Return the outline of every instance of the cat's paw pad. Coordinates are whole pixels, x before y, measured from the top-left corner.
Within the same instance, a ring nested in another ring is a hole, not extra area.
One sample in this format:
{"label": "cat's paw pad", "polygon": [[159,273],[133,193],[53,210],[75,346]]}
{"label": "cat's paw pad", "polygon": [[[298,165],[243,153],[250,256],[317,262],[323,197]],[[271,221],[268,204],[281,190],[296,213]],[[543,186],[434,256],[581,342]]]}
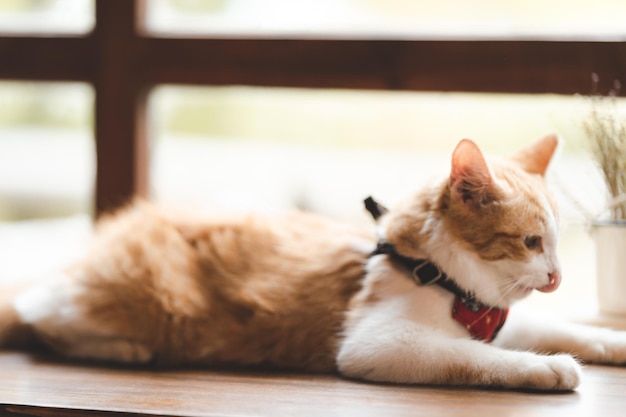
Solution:
{"label": "cat's paw pad", "polygon": [[522,370],[522,383],[520,388],[543,390],[567,391],[575,389],[579,385],[581,377],[581,368],[574,358],[568,355],[556,355],[552,356],[542,356],[536,357],[536,359],[525,364],[525,369]]}

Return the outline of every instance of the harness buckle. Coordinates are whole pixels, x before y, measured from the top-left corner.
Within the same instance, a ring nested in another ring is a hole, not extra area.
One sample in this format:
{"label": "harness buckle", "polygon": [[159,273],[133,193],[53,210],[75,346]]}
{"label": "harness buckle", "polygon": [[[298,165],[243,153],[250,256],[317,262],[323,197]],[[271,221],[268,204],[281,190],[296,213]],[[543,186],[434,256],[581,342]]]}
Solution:
{"label": "harness buckle", "polygon": [[423,260],[412,269],[412,274],[418,285],[423,286],[430,286],[436,284],[444,275],[442,271],[434,264],[427,260]]}

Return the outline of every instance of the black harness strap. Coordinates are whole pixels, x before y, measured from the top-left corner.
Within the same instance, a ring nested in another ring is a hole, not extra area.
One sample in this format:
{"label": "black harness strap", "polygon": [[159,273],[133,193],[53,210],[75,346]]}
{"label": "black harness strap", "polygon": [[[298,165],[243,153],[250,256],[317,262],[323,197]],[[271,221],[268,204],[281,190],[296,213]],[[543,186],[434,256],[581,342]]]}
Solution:
{"label": "black harness strap", "polygon": [[445,289],[460,298],[467,307],[472,311],[479,311],[483,306],[480,302],[476,300],[475,295],[464,290],[458,286],[454,280],[449,277],[435,264],[426,259],[416,259],[404,256],[397,252],[394,245],[388,242],[379,242],[376,249],[371,256],[382,254],[388,255],[392,261],[400,265],[410,272],[410,274],[415,283],[421,286],[437,285]]}
{"label": "black harness strap", "polygon": [[370,195],[364,200],[364,204],[366,209],[372,216],[376,221],[389,210],[379,203],[374,200]]}

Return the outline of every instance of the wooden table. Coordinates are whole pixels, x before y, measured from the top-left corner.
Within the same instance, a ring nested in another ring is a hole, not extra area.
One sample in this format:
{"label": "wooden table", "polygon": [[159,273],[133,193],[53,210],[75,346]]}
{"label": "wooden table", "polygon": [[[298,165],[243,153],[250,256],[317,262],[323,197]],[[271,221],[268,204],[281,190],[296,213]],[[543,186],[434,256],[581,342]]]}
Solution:
{"label": "wooden table", "polygon": [[599,416],[606,417],[626,415],[626,368],[590,366],[585,368],[583,383],[577,392],[564,394],[521,393],[504,391],[372,384],[347,380],[331,375],[320,375],[202,370],[153,371],[138,369],[123,369],[61,362],[44,356],[3,351],[0,355],[0,416],[110,416],[125,415],[232,416],[283,416],[287,417],[330,416],[478,416]]}

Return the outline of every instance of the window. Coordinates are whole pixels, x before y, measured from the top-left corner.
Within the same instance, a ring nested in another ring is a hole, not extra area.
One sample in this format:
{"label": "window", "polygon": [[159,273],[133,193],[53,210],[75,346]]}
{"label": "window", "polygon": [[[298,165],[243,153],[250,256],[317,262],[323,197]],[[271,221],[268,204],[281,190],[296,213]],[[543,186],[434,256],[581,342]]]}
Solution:
{"label": "window", "polygon": [[95,162],[93,135],[91,130],[92,108],[92,91],[87,85],[76,83],[4,82],[0,83],[0,251],[3,255],[3,261],[0,267],[0,281],[31,276],[40,273],[48,273],[51,268],[63,266],[79,252],[89,232],[92,211]]}
{"label": "window", "polygon": [[622,18],[626,13],[626,4],[618,0],[584,1],[543,1],[503,2],[496,0],[482,0],[467,2],[456,0],[424,1],[386,0],[268,0],[147,0],[146,26],[152,33],[180,36],[301,36],[416,39],[602,39],[623,40],[626,36]]}
{"label": "window", "polygon": [[84,34],[91,30],[94,24],[94,0],[6,0],[0,3],[0,33],[21,34],[37,33],[42,34],[46,33],[65,34]]}
{"label": "window", "polygon": [[[590,75],[600,73],[602,91],[624,75],[625,36],[622,21],[624,2],[606,0],[599,2],[526,2],[529,13],[519,5],[504,7],[501,2],[482,0],[483,7],[475,14],[476,4],[446,1],[435,4],[422,2],[360,0],[283,1],[219,0],[97,0],[84,6],[72,6],[59,0],[25,3],[44,7],[80,7],[84,16],[96,16],[91,32],[88,23],[58,35],[44,26],[0,38],[0,52],[4,58],[0,70],[0,79],[36,81],[75,82],[92,85],[96,159],[95,208],[99,213],[117,207],[135,193],[148,194],[151,187],[158,198],[169,199],[185,193],[181,185],[195,173],[173,162],[176,153],[183,155],[197,145],[214,154],[228,152],[242,144],[270,138],[287,160],[304,155],[317,166],[323,162],[327,173],[343,174],[342,164],[358,152],[350,147],[358,135],[374,160],[381,152],[381,147],[408,150],[404,134],[422,138],[441,130],[449,141],[472,135],[501,152],[500,138],[519,133],[519,143],[546,130],[571,131],[575,122],[561,112],[562,106],[579,115],[580,106],[558,95],[584,94],[590,91]],[[294,204],[339,214],[338,199],[327,187],[309,181],[301,192],[303,178],[286,178],[287,167],[278,177],[293,194],[287,198],[271,193],[277,204]],[[192,100],[218,103],[207,111],[206,118],[220,122],[212,127],[183,126],[176,108],[160,113],[170,100],[199,113],[203,108]],[[459,124],[440,118],[424,118],[422,128],[412,124],[414,111],[430,111],[439,107],[450,113],[476,115],[467,122],[471,133],[453,130]],[[517,125],[515,132],[492,123],[486,115],[494,111],[494,119],[513,122],[532,108],[540,113],[535,126]],[[369,162],[364,158],[358,176],[372,179],[368,191],[385,198],[390,189],[369,170]],[[232,116],[218,115],[222,108],[251,108],[245,120],[257,130],[245,131]],[[263,117],[272,120],[282,113],[301,123],[302,129],[282,125],[262,126]],[[356,123],[338,119],[335,109],[348,112]],[[199,93],[173,86],[209,85]],[[258,88],[271,88],[273,98],[258,100],[266,92]],[[321,115],[313,116],[309,109],[325,107]],[[332,149],[326,155],[315,154],[315,149]],[[181,175],[182,182],[170,183],[174,175]],[[356,200],[357,188],[351,191],[350,201]],[[305,144],[293,145],[294,138],[301,138]],[[148,136],[155,138],[155,147],[149,146]],[[370,123],[381,119],[383,129]],[[500,94],[524,94],[519,98]],[[268,198],[268,190],[256,199]]]}
{"label": "window", "polygon": [[48,83],[0,82],[0,221],[66,216],[82,213],[90,213],[93,199],[94,153],[92,134],[90,129],[92,95],[89,87],[81,84]]}

